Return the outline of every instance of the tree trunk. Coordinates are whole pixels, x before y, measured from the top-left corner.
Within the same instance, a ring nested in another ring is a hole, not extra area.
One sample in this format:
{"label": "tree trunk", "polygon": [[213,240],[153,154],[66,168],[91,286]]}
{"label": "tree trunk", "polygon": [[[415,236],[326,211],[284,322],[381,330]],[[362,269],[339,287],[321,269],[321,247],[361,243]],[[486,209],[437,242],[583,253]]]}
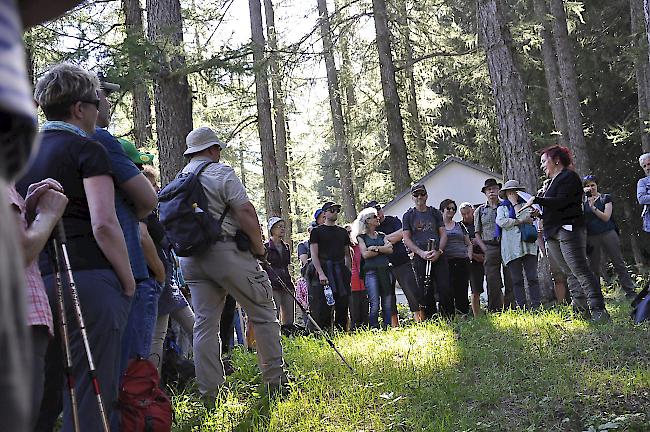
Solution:
{"label": "tree trunk", "polygon": [[287,160],[287,140],[285,106],[285,96],[283,91],[281,74],[278,56],[278,50],[273,7],[272,0],[264,0],[264,5],[266,21],[268,42],[270,53],[269,58],[272,86],[273,110],[275,114],[275,151],[277,163],[277,171],[280,203],[281,207],[281,217],[284,219],[286,228],[286,239],[290,246],[290,250],[292,250],[292,223],[290,213],[291,209],[290,204],[289,176]]}
{"label": "tree trunk", "polygon": [[389,146],[390,150],[389,161],[393,183],[398,193],[410,187],[412,180],[409,173],[407,151],[400,108],[400,104],[395,75],[395,69],[391,52],[390,35],[385,0],[373,0],[373,9],[376,34],[376,40],[380,64],[380,73],[387,125]]}
{"label": "tree trunk", "polygon": [[503,173],[506,179],[516,179],[524,186],[529,193],[535,193],[537,189],[537,173],[529,127],[527,121],[524,88],[520,73],[515,62],[511,49],[512,42],[510,33],[501,11],[499,3],[495,0],[478,0],[479,37],[485,50],[496,109],[496,115],[499,127],[499,138],[502,156]]}
{"label": "tree trunk", "polygon": [[154,79],[154,103],[156,116],[156,130],[160,164],[161,180],[163,186],[172,180],[185,164],[183,153],[186,149],[185,140],[187,134],[193,129],[192,116],[192,96],[186,75],[177,75],[171,73],[185,66],[185,59],[183,53],[183,30],[180,0],[147,0],[148,22],[148,35],[150,40],[157,48],[155,58],[159,63],[159,70]]}
{"label": "tree trunk", "polygon": [[245,153],[243,145],[240,144],[238,154],[239,152],[239,159],[240,175],[240,179],[244,188],[246,188],[246,184],[247,178],[246,179],[245,158]]}
{"label": "tree trunk", "polygon": [[342,192],[343,209],[347,220],[353,220],[357,214],[355,204],[355,193],[352,178],[351,160],[348,149],[343,118],[338,78],[334,57],[334,49],[332,41],[327,4],[326,0],[317,0],[319,15],[321,37],[323,42],[323,55],[326,67],[329,97],[337,155],[336,156]]}
{"label": "tree trunk", "polygon": [[268,83],[268,76],[266,60],[264,56],[265,41],[262,23],[261,7],[260,0],[249,0],[250,19],[255,76],[256,97],[258,116],[258,129],[261,146],[262,162],[265,196],[266,217],[281,216],[280,198],[278,186],[277,169],[274,142],[273,125],[271,115],[271,107]]}
{"label": "tree trunk", "polygon": [[405,68],[408,90],[407,107],[409,115],[408,122],[413,141],[422,158],[426,156],[425,152],[426,144],[420,120],[417,99],[416,84],[414,74],[414,63],[413,48],[410,35],[407,6],[407,0],[400,0],[397,2],[399,9],[401,33],[404,46],[405,64]]}
{"label": "tree trunk", "polygon": [[643,0],[643,8],[645,29],[648,45],[647,44],[649,58],[650,56],[650,0]]}
{"label": "tree trunk", "polygon": [[575,68],[575,56],[569,39],[565,12],[563,0],[550,0],[550,11],[553,17],[552,33],[554,38],[560,75],[560,80],[567,117],[569,147],[573,150],[576,170],[583,176],[591,171],[584,135]]}
{"label": "tree trunk", "polygon": [[644,259],[641,245],[639,244],[640,234],[639,230],[637,228],[638,222],[635,223],[631,221],[638,221],[638,216],[633,210],[631,202],[633,202],[633,197],[628,197],[631,198],[622,200],[624,216],[627,221],[627,223],[621,225],[630,229],[629,235],[621,235],[622,239],[628,238],[630,242],[630,247],[632,251],[636,266],[639,271],[643,268],[645,260]]}
{"label": "tree trunk", "polygon": [[125,21],[127,40],[125,45],[127,48],[127,57],[129,64],[129,74],[132,78],[133,87],[131,89],[133,99],[132,112],[135,141],[136,147],[141,147],[149,145],[153,142],[152,128],[151,101],[148,86],[144,78],[145,72],[138,67],[142,63],[137,54],[142,52],[141,48],[144,37],[144,30],[142,18],[142,10],[139,0],[122,0],[122,7],[125,17]]}
{"label": "tree trunk", "polygon": [[650,151],[650,135],[647,130],[650,126],[650,81],[650,66],[648,52],[648,42],[645,31],[644,20],[643,3],[639,0],[630,0],[631,18],[631,32],[633,37],[635,74],[637,83],[638,100],[639,123],[642,146],[643,153]]}
{"label": "tree trunk", "polygon": [[564,146],[568,146],[568,138],[569,134],[566,114],[559,77],[559,73],[556,54],[550,29],[552,25],[549,21],[549,12],[546,0],[534,0],[534,8],[537,19],[540,24],[540,35],[542,39],[542,52],[544,69],[550,106],[555,127],[560,134],[557,139],[558,143]]}

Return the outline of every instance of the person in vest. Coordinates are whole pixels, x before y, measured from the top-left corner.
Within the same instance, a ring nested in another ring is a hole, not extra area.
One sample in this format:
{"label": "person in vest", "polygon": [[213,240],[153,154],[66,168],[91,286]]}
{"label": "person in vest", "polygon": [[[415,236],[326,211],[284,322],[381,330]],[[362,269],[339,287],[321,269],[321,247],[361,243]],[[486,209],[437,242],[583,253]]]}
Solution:
{"label": "person in vest", "polygon": [[[185,281],[189,287],[195,318],[193,349],[198,388],[205,400],[214,399],[225,380],[223,365],[221,360],[220,319],[226,295],[231,294],[242,307],[255,327],[258,360],[262,375],[263,384],[272,392],[280,389],[285,381],[283,354],[280,342],[280,327],[277,319],[270,280],[255,258],[265,255],[256,211],[234,169],[228,165],[220,162],[221,152],[226,146],[210,127],[200,127],[190,132],[186,138],[187,149],[184,154],[191,159],[182,172],[193,172],[203,161],[213,162],[201,173],[199,180],[204,189],[210,211],[215,219],[219,219],[224,211],[229,210],[222,224],[222,235],[206,252],[197,256],[181,257],[180,264]],[[250,238],[250,250],[239,250],[234,239],[239,230]]]}
{"label": "person in vest", "polygon": [[[526,224],[532,225],[531,209],[520,210],[525,202],[516,192],[524,190],[517,180],[508,180],[499,192],[499,197],[503,200],[497,211],[496,221],[501,241],[501,254],[503,262],[511,277],[517,308],[537,308],[541,305],[540,296],[540,291],[537,270],[537,255],[538,247],[536,243],[537,235],[537,228],[533,226],[535,234],[535,242],[525,242],[520,229]],[[528,285],[528,291],[531,300],[528,301],[524,284],[524,272]]]}
{"label": "person in vest", "polygon": [[610,316],[606,309],[599,280],[589,267],[586,255],[586,229],[583,208],[583,190],[581,178],[572,168],[573,165],[570,150],[564,146],[554,145],[541,150],[540,166],[551,181],[543,196],[532,196],[522,208],[526,208],[536,204],[541,204],[544,232],[549,254],[560,266],[566,275],[572,273],[579,282],[578,287],[569,283],[574,311],[582,318],[589,319],[596,323],[610,321]]}
{"label": "person in vest", "polygon": [[[348,330],[348,316],[349,298],[351,294],[351,244],[350,237],[346,229],[336,224],[341,209],[340,205],[334,202],[326,202],[321,208],[325,216],[325,223],[313,229],[310,235],[310,247],[312,262],[315,272],[309,287],[309,303],[312,316],[321,328],[326,329],[332,326],[332,308],[335,314],[334,322],[339,330]],[[335,302],[333,306],[328,306],[324,291],[327,286],[332,290]],[[312,330],[310,322],[308,329]]]}
{"label": "person in vest", "polygon": [[[436,294],[441,305],[440,313],[444,316],[451,316],[454,311],[449,309],[450,302],[449,273],[448,264],[444,252],[447,242],[447,236],[442,216],[439,210],[433,207],[427,206],[427,190],[423,184],[416,184],[411,187],[411,193],[415,206],[403,214],[403,241],[407,248],[414,254],[413,267],[422,297],[421,303],[424,308],[425,318],[431,318],[438,310],[436,303]],[[431,275],[426,274],[427,261],[431,263]],[[429,249],[429,240],[434,240],[434,247]]]}
{"label": "person in vest", "polygon": [[[496,214],[499,203],[498,193],[502,185],[493,178],[488,178],[481,190],[486,196],[487,201],[476,209],[474,214],[476,241],[485,254],[484,266],[487,283],[488,299],[488,311],[495,312],[511,306],[513,302],[513,295],[511,279],[508,271],[504,270],[502,280],[502,260],[500,243],[501,239],[497,234]],[[505,284],[505,295],[502,290]]]}
{"label": "person in vest", "polygon": [[588,258],[591,270],[599,277],[601,276],[601,266],[603,253],[611,260],[627,299],[632,299],[636,297],[635,286],[625,265],[622,253],[619,235],[617,231],[617,227],[612,215],[613,209],[613,200],[610,194],[601,194],[598,189],[598,181],[595,175],[588,175],[583,178],[583,184],[585,195],[583,202],[583,208],[587,230]]}
{"label": "person in vest", "polygon": [[[269,240],[264,244],[267,252],[267,260],[270,265],[270,269],[265,265],[263,266],[269,276],[273,290],[273,296],[281,326],[290,326],[294,324],[295,307],[294,300],[291,294],[285,288],[295,291],[294,285],[289,270],[289,265],[291,260],[289,248],[288,244],[284,241],[285,231],[285,221],[278,217],[271,217],[268,222]],[[287,288],[282,287],[281,280]]]}
{"label": "person in vest", "polygon": [[643,231],[650,233],[650,153],[645,153],[639,157],[639,163],[645,173],[645,177],[639,179],[637,183],[637,199],[639,204],[643,206],[642,218],[643,220]]}

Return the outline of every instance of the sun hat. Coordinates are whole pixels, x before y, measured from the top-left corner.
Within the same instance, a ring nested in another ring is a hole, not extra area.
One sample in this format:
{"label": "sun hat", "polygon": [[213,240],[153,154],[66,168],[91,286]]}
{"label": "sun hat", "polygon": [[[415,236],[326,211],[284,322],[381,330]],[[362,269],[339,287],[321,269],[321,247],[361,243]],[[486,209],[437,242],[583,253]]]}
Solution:
{"label": "sun hat", "polygon": [[153,165],[154,154],[139,151],[133,143],[123,138],[118,139],[127,156],[131,159],[131,161],[137,165],[144,165],[146,164]]}
{"label": "sun hat", "polygon": [[218,145],[222,150],[226,148],[227,144],[221,141],[216,134],[211,128],[204,126],[193,130],[186,136],[186,143],[187,149],[183,154],[187,156],[199,152],[215,145]]}
{"label": "sun hat", "polygon": [[271,235],[271,231],[273,227],[273,226],[282,221],[285,221],[281,218],[276,216],[272,217],[268,220],[268,226],[267,224],[269,235]]}
{"label": "sun hat", "polygon": [[500,198],[505,200],[506,198],[506,192],[510,190],[519,191],[525,191],[525,188],[521,186],[519,182],[516,180],[508,180],[503,186],[500,190],[498,194]]}

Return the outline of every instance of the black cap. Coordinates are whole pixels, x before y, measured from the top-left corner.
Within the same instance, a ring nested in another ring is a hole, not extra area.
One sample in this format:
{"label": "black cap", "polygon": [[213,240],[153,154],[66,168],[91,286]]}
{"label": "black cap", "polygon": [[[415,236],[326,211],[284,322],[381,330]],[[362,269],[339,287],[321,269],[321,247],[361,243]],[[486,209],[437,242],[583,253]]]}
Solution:
{"label": "black cap", "polygon": [[367,208],[374,208],[377,210],[381,210],[382,206],[375,200],[373,200],[368,202],[364,205],[364,209]]}
{"label": "black cap", "polygon": [[327,202],[321,207],[322,211],[326,211],[333,207],[337,207],[341,208],[341,205],[334,202]]}
{"label": "black cap", "polygon": [[100,83],[100,89],[102,89],[107,95],[115,91],[117,91],[121,88],[119,84],[113,83],[106,81],[106,78],[104,74],[100,72],[97,75],[99,79]]}
{"label": "black cap", "polygon": [[426,193],[427,193],[426,187],[421,183],[415,183],[411,188],[411,192],[412,194],[418,191],[422,191]]}
{"label": "black cap", "polygon": [[487,179],[486,179],[483,187],[481,190],[482,193],[485,193],[485,189],[489,187],[496,186],[500,189],[502,188],[502,184],[497,182],[497,180],[493,178],[489,178]]}

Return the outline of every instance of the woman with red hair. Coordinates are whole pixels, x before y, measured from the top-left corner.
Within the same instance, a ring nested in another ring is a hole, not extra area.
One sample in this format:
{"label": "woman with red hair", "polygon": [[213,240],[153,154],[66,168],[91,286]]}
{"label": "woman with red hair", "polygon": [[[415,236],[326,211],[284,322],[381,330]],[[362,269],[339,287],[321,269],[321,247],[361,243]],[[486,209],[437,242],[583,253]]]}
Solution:
{"label": "woman with red hair", "polygon": [[572,273],[577,279],[580,285],[570,286],[573,310],[581,316],[596,322],[610,321],[610,316],[606,310],[599,280],[589,267],[586,254],[586,226],[582,205],[583,190],[581,177],[572,169],[572,160],[569,148],[557,145],[541,150],[541,168],[551,181],[544,194],[540,196],[532,197],[527,203],[526,207],[536,204],[543,206],[542,218],[544,229],[544,236],[547,241],[549,253],[567,275]]}

